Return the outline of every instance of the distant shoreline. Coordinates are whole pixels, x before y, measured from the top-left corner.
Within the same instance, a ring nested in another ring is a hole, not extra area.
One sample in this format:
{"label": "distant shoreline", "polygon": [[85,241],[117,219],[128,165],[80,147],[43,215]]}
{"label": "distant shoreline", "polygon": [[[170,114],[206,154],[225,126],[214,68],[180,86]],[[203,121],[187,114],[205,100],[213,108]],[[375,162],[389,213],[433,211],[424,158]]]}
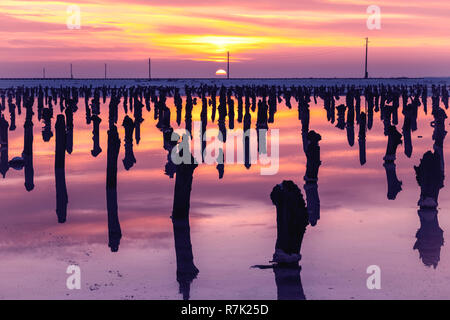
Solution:
{"label": "distant shoreline", "polygon": [[156,78],[152,79],[140,78],[67,78],[0,78],[0,88],[5,89],[17,87],[38,87],[36,86],[51,87],[69,86],[76,87],[91,86],[95,87],[108,86],[115,87],[148,86],[170,86],[182,89],[187,85],[192,86],[208,85],[225,86],[259,85],[276,86],[333,86],[352,85],[357,86],[378,85],[382,84],[387,85],[406,85],[410,86],[417,85],[445,85],[450,84],[450,77],[421,77],[415,78],[397,77],[395,78],[370,78],[366,79],[360,78],[233,78],[229,79],[219,78]]}
{"label": "distant shoreline", "polygon": [[55,78],[35,78],[37,77],[29,78],[0,78],[0,81],[34,80],[43,81],[53,80],[76,81],[83,80],[96,81],[100,81],[104,80],[109,81],[119,81],[123,80],[140,81],[172,81],[201,80],[206,80],[223,81],[246,80],[359,80],[363,81],[380,80],[413,80],[436,79],[449,79],[450,81],[450,76],[444,77],[428,77],[376,77],[365,79],[366,78],[346,77],[301,77],[303,78],[295,77],[294,78],[290,77],[285,78],[279,77],[260,77],[238,78],[231,78],[229,79],[223,78],[154,78],[150,79],[146,78]]}

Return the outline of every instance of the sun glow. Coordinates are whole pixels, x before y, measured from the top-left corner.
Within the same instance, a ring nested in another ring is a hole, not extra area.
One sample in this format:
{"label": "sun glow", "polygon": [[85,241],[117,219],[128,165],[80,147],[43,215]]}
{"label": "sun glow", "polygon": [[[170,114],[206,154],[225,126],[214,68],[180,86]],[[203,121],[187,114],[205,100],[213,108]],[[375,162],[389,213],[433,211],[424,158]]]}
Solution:
{"label": "sun glow", "polygon": [[[401,0],[379,0],[383,4],[382,29],[367,34],[366,9],[371,0],[320,0],[308,5],[292,0],[281,3],[268,1],[262,6],[248,0],[206,2],[202,0],[174,1],[179,5],[168,5],[166,1],[82,0],[79,5],[81,12],[81,29],[73,30],[67,29],[67,8],[70,3],[64,0],[0,0],[0,36],[3,41],[0,53],[0,62],[14,63],[20,66],[23,61],[30,61],[31,71],[39,75],[45,62],[91,61],[103,65],[103,61],[146,61],[150,56],[155,61],[177,61],[181,62],[172,70],[183,70],[180,66],[193,65],[200,66],[202,62],[216,66],[223,66],[229,50],[233,64],[253,65],[248,69],[260,74],[262,65],[280,64],[289,72],[292,63],[302,64],[306,60],[319,65],[326,60],[338,69],[343,60],[358,66],[361,54],[365,36],[370,36],[370,58],[384,63],[388,72],[397,61],[404,62],[404,52],[413,52],[417,58],[410,58],[410,64],[415,65],[425,53],[432,55],[436,72],[445,69],[437,64],[447,65],[450,48],[447,25],[449,0],[430,0],[433,6],[424,11],[422,0],[410,0],[407,5]],[[209,65],[204,72],[212,74]]]}
{"label": "sun glow", "polygon": [[215,74],[219,76],[223,76],[228,74],[227,73],[226,71],[222,69],[218,69]]}

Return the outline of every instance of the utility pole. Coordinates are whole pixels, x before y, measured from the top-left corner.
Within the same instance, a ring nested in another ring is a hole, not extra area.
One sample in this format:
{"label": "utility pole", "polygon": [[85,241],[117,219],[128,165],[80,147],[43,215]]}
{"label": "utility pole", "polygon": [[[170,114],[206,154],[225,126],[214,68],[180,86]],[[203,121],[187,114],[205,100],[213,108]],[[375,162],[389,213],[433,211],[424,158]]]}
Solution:
{"label": "utility pole", "polygon": [[105,79],[107,79],[107,65],[105,62],[104,69],[105,67],[104,71],[106,71],[104,73],[105,75]]}
{"label": "utility pole", "polygon": [[231,78],[230,77],[230,73],[229,75],[230,69],[230,55],[228,50],[227,55],[227,79]]}
{"label": "utility pole", "polygon": [[148,63],[148,76],[149,80],[152,80],[151,69],[151,58],[149,58]]}
{"label": "utility pole", "polygon": [[369,43],[368,38],[364,38],[366,39],[366,46],[365,63],[365,77],[363,78],[368,79],[368,41]]}
{"label": "utility pole", "polygon": [[71,63],[70,65],[70,76],[72,80],[73,78],[73,67]]}

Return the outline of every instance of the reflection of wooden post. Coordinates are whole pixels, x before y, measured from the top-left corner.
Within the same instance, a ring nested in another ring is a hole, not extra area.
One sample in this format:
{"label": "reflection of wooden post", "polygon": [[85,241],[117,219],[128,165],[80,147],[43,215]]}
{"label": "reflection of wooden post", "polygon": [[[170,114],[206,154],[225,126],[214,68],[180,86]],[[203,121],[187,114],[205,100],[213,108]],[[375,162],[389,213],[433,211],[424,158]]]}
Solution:
{"label": "reflection of wooden post", "polygon": [[190,286],[192,282],[197,276],[199,272],[198,268],[195,266],[191,241],[190,233],[189,218],[172,218],[174,235],[177,269],[177,280],[179,284],[179,291],[183,296],[183,300],[189,300],[190,296]]}
{"label": "reflection of wooden post", "polygon": [[32,120],[33,114],[32,105],[30,106],[31,103],[28,101],[25,102],[26,112],[26,119],[24,125],[24,148],[22,154],[23,159],[24,157],[24,165],[25,187],[27,191],[32,191],[34,188],[34,180],[33,157],[33,124]]}
{"label": "reflection of wooden post", "polygon": [[122,236],[118,215],[117,192],[117,161],[120,149],[120,143],[121,143],[116,125],[110,125],[108,132],[107,165],[106,193],[107,201],[108,225],[108,245],[112,252],[118,252],[119,247]]}
{"label": "reflection of wooden post", "polygon": [[229,61],[230,55],[228,50],[227,55],[227,79],[231,78],[230,77],[229,73],[230,71],[230,67],[229,69],[230,63]]}
{"label": "reflection of wooden post", "polygon": [[66,221],[67,213],[68,197],[65,176],[65,163],[66,141],[66,127],[65,118],[63,114],[58,114],[55,126],[56,135],[55,148],[55,175],[56,197],[57,206],[56,207],[56,211],[59,223],[65,223]]}
{"label": "reflection of wooden post", "polygon": [[9,165],[8,160],[9,162],[8,149],[8,131],[9,125],[5,118],[3,114],[0,114],[0,152],[1,156],[0,161],[0,172],[5,179],[6,173],[9,169]]}
{"label": "reflection of wooden post", "polygon": [[[179,290],[183,295],[183,300],[188,300],[190,295],[190,285],[197,276],[199,271],[194,264],[191,240],[190,235],[189,216],[191,192],[194,172],[198,165],[195,161],[194,157],[191,155],[190,163],[182,163],[177,165],[172,216],[175,244],[177,267],[177,280],[179,284]],[[185,143],[185,136],[184,136],[181,143]]]}

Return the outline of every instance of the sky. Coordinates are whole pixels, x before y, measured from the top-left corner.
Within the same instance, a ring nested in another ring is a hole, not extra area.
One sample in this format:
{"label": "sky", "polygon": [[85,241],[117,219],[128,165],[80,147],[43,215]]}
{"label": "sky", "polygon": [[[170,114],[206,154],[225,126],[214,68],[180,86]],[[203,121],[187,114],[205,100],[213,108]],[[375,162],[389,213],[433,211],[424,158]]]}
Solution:
{"label": "sky", "polygon": [[[108,77],[148,77],[147,60],[152,57],[152,77],[214,77],[217,69],[226,69],[226,52],[230,51],[231,62],[230,77],[362,77],[364,72],[365,37],[369,37],[369,75],[373,77],[391,77],[450,76],[450,26],[447,21],[450,10],[450,2],[446,0],[430,0],[425,3],[421,0],[311,0],[307,1],[291,0],[280,1],[224,0],[209,1],[201,0],[150,1],[146,0],[81,0],[77,1],[1,0],[0,5],[0,77],[41,77],[45,68],[47,77],[68,77],[72,63],[75,77],[104,77],[105,62]],[[80,9],[80,28],[69,28],[68,23],[76,24],[76,11],[67,10],[74,5]],[[367,10],[369,6],[377,6],[380,10],[379,19]],[[379,28],[368,28],[368,22],[374,27],[379,20]]]}

